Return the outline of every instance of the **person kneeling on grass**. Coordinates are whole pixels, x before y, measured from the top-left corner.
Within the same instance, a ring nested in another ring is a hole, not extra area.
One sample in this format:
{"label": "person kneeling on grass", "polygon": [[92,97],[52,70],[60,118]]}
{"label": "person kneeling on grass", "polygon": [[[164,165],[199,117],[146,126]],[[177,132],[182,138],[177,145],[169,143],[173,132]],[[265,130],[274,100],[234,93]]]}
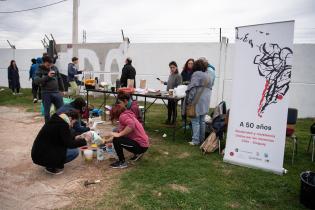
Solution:
{"label": "person kneeling on grass", "polygon": [[86,140],[78,137],[75,138],[72,134],[70,129],[78,118],[78,113],[74,112],[70,112],[65,114],[54,114],[48,122],[42,127],[35,140],[32,147],[31,156],[34,163],[41,166],[45,167],[45,172],[52,174],[59,174],[63,172],[64,164],[69,162],[75,159],[79,154],[79,150],[76,148],[83,146],[87,144]]}
{"label": "person kneeling on grass", "polygon": [[137,119],[135,115],[131,110],[127,110],[125,107],[120,104],[116,104],[111,110],[110,115],[112,122],[119,121],[118,132],[112,132],[114,148],[116,152],[119,159],[118,161],[111,164],[111,168],[126,168],[127,164],[124,157],[123,148],[124,148],[135,155],[130,159],[133,161],[137,161],[147,150],[149,146],[149,138],[144,129],[142,125]]}

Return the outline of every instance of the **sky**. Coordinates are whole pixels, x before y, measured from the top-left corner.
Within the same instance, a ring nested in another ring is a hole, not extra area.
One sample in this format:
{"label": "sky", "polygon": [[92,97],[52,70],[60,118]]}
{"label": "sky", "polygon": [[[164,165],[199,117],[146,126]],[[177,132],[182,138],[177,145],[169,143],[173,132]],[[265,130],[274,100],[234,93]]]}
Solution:
{"label": "sky", "polygon": [[[315,43],[315,0],[215,0],[118,0],[80,0],[79,13],[79,42],[83,42],[82,31],[86,30],[87,42],[122,42],[121,28],[126,36],[130,38],[131,43],[154,42],[219,42],[219,27],[223,36],[229,37],[230,42],[234,42],[234,28],[239,26],[290,20],[295,20],[295,43]],[[9,47],[6,41],[7,39],[19,49],[24,48],[42,48],[41,38],[52,33],[57,43],[71,43],[72,35],[72,0],[68,0],[59,4],[41,9],[18,13],[4,14],[0,13],[0,48]],[[0,0],[0,12],[27,9],[60,1],[58,0]]]}

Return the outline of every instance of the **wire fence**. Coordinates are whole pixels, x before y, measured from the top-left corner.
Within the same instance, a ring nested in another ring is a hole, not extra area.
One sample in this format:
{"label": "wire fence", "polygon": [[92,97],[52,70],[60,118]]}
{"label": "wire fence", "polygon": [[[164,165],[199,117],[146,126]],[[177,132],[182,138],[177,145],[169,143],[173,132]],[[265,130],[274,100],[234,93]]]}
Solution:
{"label": "wire fence", "polygon": [[[124,29],[124,35],[130,39],[131,43],[170,42],[220,42],[220,37],[227,37],[230,42],[234,43],[235,32],[235,28],[190,28],[192,29],[184,28],[180,28],[176,29],[144,29],[140,30]],[[87,43],[101,43],[122,42],[121,30],[105,30],[103,31],[87,31],[86,40]],[[0,48],[10,48],[6,40],[8,39],[12,44],[16,44],[18,48],[26,48],[22,46],[42,47],[40,39],[26,38],[21,39],[9,37],[4,37],[3,34],[0,38]],[[315,28],[295,28],[294,37],[294,43],[315,43]],[[71,43],[71,33],[54,34],[57,43]],[[83,43],[83,37],[81,33],[78,40]],[[0,34],[2,32],[0,28]]]}

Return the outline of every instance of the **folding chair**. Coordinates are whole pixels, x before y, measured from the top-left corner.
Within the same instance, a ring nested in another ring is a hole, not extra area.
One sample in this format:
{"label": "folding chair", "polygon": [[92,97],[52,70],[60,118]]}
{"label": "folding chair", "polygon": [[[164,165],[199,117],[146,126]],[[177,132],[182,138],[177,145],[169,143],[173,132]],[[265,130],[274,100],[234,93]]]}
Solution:
{"label": "folding chair", "polygon": [[288,111],[287,120],[286,137],[287,138],[291,139],[293,144],[292,162],[293,165],[294,161],[294,158],[297,153],[298,147],[298,140],[295,134],[295,128],[297,120],[298,114],[298,110],[293,108],[289,108]]}

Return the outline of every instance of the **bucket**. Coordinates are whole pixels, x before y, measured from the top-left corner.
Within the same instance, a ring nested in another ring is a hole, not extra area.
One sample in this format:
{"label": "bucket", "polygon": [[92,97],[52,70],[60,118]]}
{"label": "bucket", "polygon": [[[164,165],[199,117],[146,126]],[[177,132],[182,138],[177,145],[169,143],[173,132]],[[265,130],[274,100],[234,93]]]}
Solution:
{"label": "bucket", "polygon": [[302,172],[300,175],[301,182],[300,199],[300,203],[304,205],[306,207],[311,209],[315,209],[315,173],[310,171],[305,171],[307,172]]}
{"label": "bucket", "polygon": [[80,147],[80,152],[83,159],[85,158],[84,153],[84,151],[88,149],[88,146],[82,146],[84,147]]}
{"label": "bucket", "polygon": [[93,158],[93,151],[88,149],[86,149],[85,151],[84,149],[84,154],[86,162],[87,161],[91,161]]}

